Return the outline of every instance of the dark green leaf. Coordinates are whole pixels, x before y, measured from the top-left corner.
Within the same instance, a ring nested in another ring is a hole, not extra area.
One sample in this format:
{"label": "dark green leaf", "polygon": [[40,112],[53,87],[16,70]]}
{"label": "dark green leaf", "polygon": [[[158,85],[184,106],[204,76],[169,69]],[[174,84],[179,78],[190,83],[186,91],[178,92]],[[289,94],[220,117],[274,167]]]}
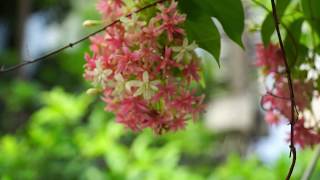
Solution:
{"label": "dark green leaf", "polygon": [[269,45],[268,44],[270,43],[271,34],[272,35],[274,31],[274,20],[272,14],[273,13],[269,13],[263,22],[261,29],[261,36],[263,43],[265,47]]}
{"label": "dark green leaf", "polygon": [[287,30],[287,35],[285,40],[284,43],[285,48],[287,57],[288,57],[289,65],[292,66],[296,64],[298,60],[303,59],[305,59],[305,57],[304,57],[306,54],[304,46],[301,45],[299,40],[300,40],[301,33],[303,20],[301,17],[300,19],[298,19],[292,23],[291,24]]}
{"label": "dark green leaf", "polygon": [[218,31],[211,18],[210,14],[206,12],[204,6],[196,0],[191,0],[189,1],[182,1],[179,3],[179,7],[183,12],[187,14],[187,19],[185,25],[185,26],[187,33],[189,39],[193,41],[193,40],[196,41],[199,46],[207,51],[213,55],[217,61],[218,65],[219,64],[221,40],[220,35]]}
{"label": "dark green leaf", "polygon": [[206,50],[212,54],[215,58],[220,67],[219,57],[220,59],[220,44],[221,42],[220,35],[217,29],[210,18],[206,17],[202,17],[196,21],[192,20],[187,20],[185,25],[187,30],[188,38],[193,41],[194,40],[197,42],[200,47]]}
{"label": "dark green leaf", "polygon": [[207,13],[214,17],[218,19],[221,24],[222,25],[225,32],[229,37],[231,39],[242,47],[243,47],[242,39],[242,35],[244,31],[244,11],[241,0],[199,0],[196,2],[203,4],[205,7],[206,5]]}

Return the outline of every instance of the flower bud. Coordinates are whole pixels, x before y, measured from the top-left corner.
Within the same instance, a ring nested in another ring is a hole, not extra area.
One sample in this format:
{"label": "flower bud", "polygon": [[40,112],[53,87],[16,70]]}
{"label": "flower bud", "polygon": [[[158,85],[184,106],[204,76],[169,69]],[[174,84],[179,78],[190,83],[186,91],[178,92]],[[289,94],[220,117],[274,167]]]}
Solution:
{"label": "flower bud", "polygon": [[96,88],[91,88],[89,89],[85,92],[89,95],[96,95],[100,93],[102,91]]}
{"label": "flower bud", "polygon": [[99,25],[103,24],[102,23],[101,21],[95,20],[87,20],[83,22],[83,26],[86,27],[93,27]]}

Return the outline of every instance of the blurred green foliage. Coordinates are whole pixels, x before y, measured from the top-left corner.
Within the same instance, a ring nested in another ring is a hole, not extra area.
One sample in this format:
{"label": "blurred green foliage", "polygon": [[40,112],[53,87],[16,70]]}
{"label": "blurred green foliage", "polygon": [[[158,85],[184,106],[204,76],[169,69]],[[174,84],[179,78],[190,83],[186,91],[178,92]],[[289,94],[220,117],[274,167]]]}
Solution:
{"label": "blurred green foliage", "polygon": [[[42,107],[33,113],[25,129],[15,135],[6,135],[0,138],[0,172],[2,180],[21,179],[27,180],[36,179],[120,179],[137,179],[164,180],[169,178],[174,180],[231,179],[239,180],[256,179],[264,180],[277,179],[286,175],[289,164],[288,158],[284,156],[272,166],[263,165],[255,156],[245,160],[235,155],[231,155],[225,163],[220,166],[214,164],[208,165],[188,158],[193,157],[201,159],[201,155],[209,158],[216,148],[214,136],[203,127],[201,122],[190,123],[186,130],[161,136],[156,136],[150,130],[139,133],[133,133],[128,131],[122,126],[114,122],[114,115],[103,111],[103,104],[84,94],[76,95],[68,93],[60,88],[56,88],[51,91],[40,93],[38,100]],[[296,178],[300,177],[311,157],[311,151],[300,152],[295,174]],[[320,178],[318,174],[314,179]]]}
{"label": "blurred green foliage", "polygon": [[[113,119],[113,115],[103,111],[103,105],[100,103],[94,104],[92,111],[88,108],[90,103],[94,103],[92,98],[85,95],[81,95],[77,96],[69,94],[60,89],[55,89],[50,92],[42,93],[40,97],[40,102],[44,105],[33,114],[27,126],[24,131],[16,135],[7,135],[2,137],[0,141],[0,173],[3,179],[165,179],[170,176],[173,179],[202,179],[202,175],[210,172],[199,171],[190,167],[180,164],[181,158],[183,154],[191,154],[196,155],[200,152],[206,151],[212,147],[212,136],[201,127],[200,124],[194,124],[188,127],[186,131],[166,135],[160,137],[155,135],[150,131],[137,134],[128,132],[120,125],[115,123]],[[88,117],[88,122],[82,119],[89,109],[92,112]]]}

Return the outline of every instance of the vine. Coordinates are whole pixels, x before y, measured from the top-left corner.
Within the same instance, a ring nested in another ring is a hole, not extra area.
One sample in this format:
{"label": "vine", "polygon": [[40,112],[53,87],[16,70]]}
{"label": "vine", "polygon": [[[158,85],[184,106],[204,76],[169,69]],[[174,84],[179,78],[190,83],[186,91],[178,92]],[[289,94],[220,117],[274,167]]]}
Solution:
{"label": "vine", "polygon": [[272,9],[274,20],[276,30],[279,41],[284,62],[286,71],[289,88],[290,99],[291,105],[291,117],[290,124],[291,128],[290,137],[290,158],[292,154],[292,163],[289,170],[288,174],[286,178],[288,180],[290,179],[295,166],[297,153],[296,154],[296,149],[294,143],[294,129],[296,121],[296,105],[294,91],[292,79],[291,74],[291,70],[289,66],[284,46],[279,26],[279,22],[275,1],[271,0],[272,5]]}
{"label": "vine", "polygon": [[[6,68],[6,67],[2,65],[0,69],[0,73],[5,73],[16,70],[24,66],[35,63],[41,61],[45,60],[50,57],[58,54],[67,49],[72,48],[82,42],[97,34],[106,30],[107,28],[112,26],[120,22],[120,18],[119,18],[99,29],[85,36],[74,42],[68,44],[64,46],[42,56],[38,58],[32,60],[28,60],[19,64],[15,65],[11,67]],[[167,1],[168,0],[158,0],[141,8],[137,10],[132,13],[130,13],[124,17],[129,17],[133,15],[131,14],[139,13],[147,9],[155,6],[160,3]]]}

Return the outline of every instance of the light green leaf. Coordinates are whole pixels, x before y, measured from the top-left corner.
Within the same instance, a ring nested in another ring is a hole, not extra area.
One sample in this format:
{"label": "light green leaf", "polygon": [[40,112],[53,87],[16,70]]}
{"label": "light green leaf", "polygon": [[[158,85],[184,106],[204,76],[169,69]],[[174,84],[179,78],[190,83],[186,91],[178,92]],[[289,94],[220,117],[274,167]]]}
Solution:
{"label": "light green leaf", "polygon": [[320,1],[318,0],[301,0],[302,9],[305,15],[305,17],[311,25],[314,28],[318,35],[320,35],[320,13],[319,9],[320,5]]}
{"label": "light green leaf", "polygon": [[[270,42],[271,37],[274,32],[275,28],[274,23],[274,19],[272,13],[273,12],[269,12],[269,14],[268,14],[263,22],[261,29],[261,35],[264,46],[267,46]],[[290,0],[280,0],[282,1],[277,1],[277,2],[276,6],[279,19],[281,19],[281,18],[283,15],[290,2]]]}

